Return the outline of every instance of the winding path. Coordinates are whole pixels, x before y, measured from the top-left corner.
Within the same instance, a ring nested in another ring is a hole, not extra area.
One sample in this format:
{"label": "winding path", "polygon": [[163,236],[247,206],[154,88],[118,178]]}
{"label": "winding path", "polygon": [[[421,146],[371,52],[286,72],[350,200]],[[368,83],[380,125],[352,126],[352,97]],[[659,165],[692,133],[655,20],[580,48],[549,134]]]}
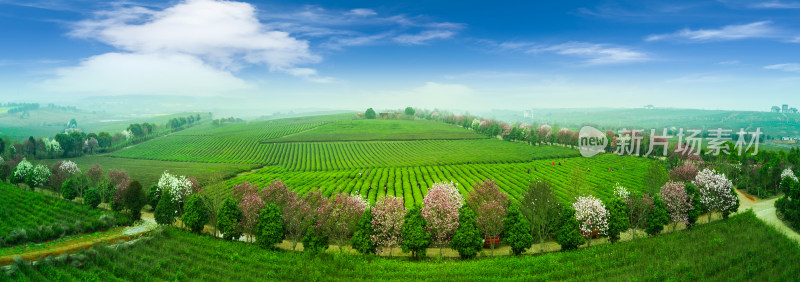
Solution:
{"label": "winding path", "polygon": [[770,199],[759,199],[753,196],[744,193],[737,189],[737,193],[740,201],[740,206],[738,212],[742,212],[747,210],[752,209],[756,217],[773,227],[779,232],[799,243],[800,243],[800,234],[799,234],[788,226],[781,220],[777,216],[776,209],[774,205],[776,200],[780,197],[774,197]]}

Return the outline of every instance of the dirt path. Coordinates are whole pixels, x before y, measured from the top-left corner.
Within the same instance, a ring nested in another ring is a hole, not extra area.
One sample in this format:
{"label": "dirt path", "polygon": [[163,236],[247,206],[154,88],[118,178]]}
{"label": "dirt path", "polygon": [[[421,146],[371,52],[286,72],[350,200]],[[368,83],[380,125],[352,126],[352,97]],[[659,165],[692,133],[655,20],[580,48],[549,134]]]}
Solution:
{"label": "dirt path", "polygon": [[745,211],[748,209],[752,209],[756,216],[767,224],[772,226],[779,232],[784,234],[791,239],[795,240],[796,242],[800,243],[800,234],[793,230],[777,217],[776,209],[774,205],[778,197],[763,200],[751,195],[743,193],[737,189],[737,193],[739,197],[740,203],[739,213]]}
{"label": "dirt path", "polygon": [[142,213],[142,220],[133,226],[125,227],[118,227],[102,232],[69,237],[65,239],[61,239],[40,243],[34,243],[0,250],[0,266],[5,266],[13,263],[15,257],[19,257],[27,261],[31,261],[40,259],[49,256],[55,257],[64,254],[69,254],[90,248],[98,244],[104,243],[111,244],[133,240],[156,228],[157,225],[153,217],[152,213]]}

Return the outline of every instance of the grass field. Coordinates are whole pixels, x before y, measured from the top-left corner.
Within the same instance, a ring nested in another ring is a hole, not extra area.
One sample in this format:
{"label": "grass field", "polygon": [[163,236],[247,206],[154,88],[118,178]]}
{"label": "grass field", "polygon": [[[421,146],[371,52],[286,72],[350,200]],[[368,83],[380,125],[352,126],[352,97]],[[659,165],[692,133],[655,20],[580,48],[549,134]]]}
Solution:
{"label": "grass field", "polygon": [[461,261],[431,259],[418,262],[369,256],[329,254],[313,258],[301,253],[282,251],[266,251],[253,244],[226,241],[196,235],[170,228],[159,234],[128,247],[119,249],[99,248],[97,252],[88,255],[90,261],[81,269],[62,263],[44,263],[36,268],[22,266],[8,278],[19,281],[64,280],[103,281],[126,280],[148,281],[153,280],[171,281],[192,280],[226,281],[301,280],[451,280],[595,280],[747,280],[752,281],[795,280],[800,269],[800,246],[757,219],[751,211],[726,220],[703,225],[691,230],[611,245],[607,244],[581,250],[536,256],[507,257]]}
{"label": "grass field", "polygon": [[[290,171],[278,166],[270,166],[232,178],[220,184],[207,188],[207,192],[220,196],[229,196],[233,185],[246,181],[263,186],[276,179],[281,179],[298,192],[305,193],[313,189],[321,189],[325,195],[332,195],[339,192],[362,194],[373,203],[379,198],[387,194],[405,198],[406,207],[421,202],[429,187],[435,182],[450,181],[458,183],[460,191],[466,196],[474,183],[489,179],[495,180],[501,189],[514,199],[520,200],[531,179],[544,179],[553,183],[558,197],[564,202],[571,201],[574,196],[569,179],[571,173],[580,173],[585,176],[587,193],[592,193],[604,200],[612,197],[614,184],[618,182],[632,190],[638,190],[642,186],[644,175],[650,163],[648,159],[606,154],[590,158],[548,159],[529,162],[494,164],[469,164],[430,166],[392,167],[327,171]],[[562,162],[562,165],[552,165],[553,162]],[[387,189],[382,188],[386,183]]]}
{"label": "grass field", "polygon": [[[6,238],[9,233],[16,229],[28,229],[26,237],[34,236],[29,230],[39,230],[39,226],[51,226],[58,223],[70,229],[74,229],[77,222],[83,229],[83,223],[89,223],[97,220],[102,216],[109,213],[102,210],[94,209],[68,201],[25,190],[0,181],[0,240]],[[74,233],[68,230],[61,230],[70,233]],[[43,233],[35,236],[45,236]],[[56,231],[49,229],[51,233]]]}
{"label": "grass field", "polygon": [[[181,162],[119,158],[104,156],[92,156],[90,155],[77,158],[63,159],[75,162],[84,173],[91,166],[99,163],[106,173],[112,169],[121,169],[126,171],[132,179],[139,180],[146,188],[157,183],[159,178],[165,170],[169,171],[176,174],[196,177],[202,183],[207,183],[212,180],[219,179],[232,176],[240,172],[250,170],[256,166],[245,164],[217,163],[203,163]],[[59,160],[49,160],[51,163]]]}
{"label": "grass field", "polygon": [[431,140],[454,139],[481,139],[486,137],[453,125],[431,121],[393,120],[345,120],[332,123],[301,133],[272,140],[271,142],[317,142],[340,141],[367,141],[388,140],[392,141],[401,140]]}

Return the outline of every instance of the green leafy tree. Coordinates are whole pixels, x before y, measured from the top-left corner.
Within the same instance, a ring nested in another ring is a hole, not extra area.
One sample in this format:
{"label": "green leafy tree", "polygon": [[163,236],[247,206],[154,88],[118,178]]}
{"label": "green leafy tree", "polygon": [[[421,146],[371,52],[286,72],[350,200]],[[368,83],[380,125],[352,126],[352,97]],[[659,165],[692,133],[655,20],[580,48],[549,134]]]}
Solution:
{"label": "green leafy tree", "polygon": [[644,176],[643,180],[645,187],[647,193],[654,195],[660,192],[660,188],[669,180],[669,175],[662,162],[658,161],[652,161],[649,166],[647,172]]}
{"label": "green leafy tree", "polygon": [[533,245],[533,238],[530,233],[530,225],[525,218],[515,206],[512,206],[508,211],[505,220],[505,234],[504,241],[512,247],[512,252],[516,255],[520,255]]}
{"label": "green leafy tree", "polygon": [[416,111],[415,110],[413,107],[407,106],[409,107],[406,107],[404,111],[405,115],[412,116],[414,115]]}
{"label": "green leafy tree", "polygon": [[686,183],[686,192],[691,200],[691,203],[693,208],[688,211],[687,218],[689,223],[688,228],[692,228],[695,224],[701,215],[707,211],[705,207],[702,203],[700,199],[699,190],[694,184],[690,183]]}
{"label": "green leafy tree", "polygon": [[670,218],[664,202],[660,197],[654,195],[653,200],[653,208],[648,212],[647,216],[646,233],[652,236],[658,235],[663,229],[665,225],[669,223]]}
{"label": "green leafy tree", "polygon": [[416,259],[426,256],[426,251],[432,242],[430,234],[425,231],[426,222],[421,213],[421,209],[418,205],[413,208],[408,210],[405,216],[405,222],[401,230],[402,238],[401,247],[403,252],[411,252],[412,257]]}
{"label": "green leafy tree", "polygon": [[374,109],[370,108],[366,110],[365,114],[365,118],[370,119],[376,119],[377,117],[377,115]]}
{"label": "green leafy tree", "polygon": [[[227,240],[236,240],[243,235],[239,227],[242,219],[242,213],[239,209],[236,201],[231,198],[226,198],[223,202],[218,214],[217,229],[223,234],[223,238]],[[166,200],[163,196],[161,200],[162,201]]]}
{"label": "green leafy tree", "polygon": [[143,188],[140,182],[136,180],[133,180],[128,187],[124,192],[123,197],[123,202],[125,206],[129,211],[131,216],[134,220],[139,220],[141,217],[141,210],[147,202],[145,196]]}
{"label": "green leafy tree", "polygon": [[167,190],[163,190],[161,198],[154,212],[154,216],[157,223],[161,225],[172,225],[178,215],[179,204],[172,194]]}
{"label": "green leafy tree", "polygon": [[578,248],[578,247],[586,242],[586,238],[581,233],[580,228],[580,224],[575,217],[575,210],[570,206],[564,206],[564,207],[561,213],[560,227],[557,232],[556,241],[561,247],[562,250],[573,250]]}
{"label": "green leafy tree", "polygon": [[615,198],[607,202],[607,208],[609,212],[608,228],[608,232],[609,240],[613,243],[619,241],[621,233],[629,229],[629,221],[627,207],[625,201],[621,199]]}
{"label": "green leafy tree", "polygon": [[[537,181],[530,184],[528,190],[521,202],[520,211],[526,218],[530,224],[531,233],[537,238],[540,244],[543,244],[545,240],[553,234],[560,226],[560,214],[562,208],[552,190],[552,186],[549,182],[541,181]],[[541,252],[545,251],[542,247]]]}
{"label": "green leafy tree", "polygon": [[483,246],[483,240],[484,240],[476,226],[476,216],[469,206],[464,205],[459,211],[459,228],[456,230],[450,243],[450,247],[458,251],[460,257],[464,259],[474,258],[481,250]]}
{"label": "green leafy tree", "polygon": [[152,209],[155,209],[157,206],[162,194],[157,185],[152,185],[149,189],[147,193],[147,197],[148,203]]}
{"label": "green leafy tree", "polygon": [[304,251],[305,252],[313,256],[321,253],[328,249],[329,245],[329,238],[320,232],[312,226],[308,230],[302,240]]}
{"label": "green leafy tree", "polygon": [[72,200],[76,198],[78,194],[77,191],[77,182],[73,179],[69,179],[63,183],[62,186],[61,190],[61,194],[63,198],[68,200]]}
{"label": "green leafy tree", "polygon": [[285,236],[285,231],[283,225],[280,208],[274,204],[268,204],[260,211],[258,221],[256,228],[256,241],[259,246],[266,249],[274,249],[275,245],[282,242]]}
{"label": "green leafy tree", "polygon": [[190,196],[185,205],[185,211],[181,218],[182,222],[194,233],[201,233],[204,227],[209,221],[209,211],[207,206],[205,202],[201,196],[197,194],[194,194]]}
{"label": "green leafy tree", "polygon": [[351,244],[352,248],[363,254],[375,254],[377,250],[377,245],[371,238],[373,234],[372,224],[373,216],[370,209],[366,209],[363,214],[360,220],[358,221],[356,230],[351,238]]}
{"label": "green leafy tree", "polygon": [[102,201],[102,199],[99,190],[96,188],[91,188],[86,191],[86,192],[84,196],[84,203],[88,205],[88,206],[92,208],[96,208]]}

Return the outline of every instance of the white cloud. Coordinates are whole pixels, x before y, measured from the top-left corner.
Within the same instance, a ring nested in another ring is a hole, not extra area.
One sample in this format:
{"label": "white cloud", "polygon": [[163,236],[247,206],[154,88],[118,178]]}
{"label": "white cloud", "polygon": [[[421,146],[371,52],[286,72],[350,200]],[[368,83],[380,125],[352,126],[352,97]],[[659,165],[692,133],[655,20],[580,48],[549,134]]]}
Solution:
{"label": "white cloud", "polygon": [[739,25],[728,25],[718,29],[696,29],[698,30],[686,29],[680,30],[674,33],[666,34],[661,34],[651,35],[645,38],[646,41],[656,41],[672,39],[675,40],[683,40],[703,42],[706,41],[723,41],[744,39],[753,38],[770,38],[781,37],[781,33],[777,28],[773,27],[771,21],[760,21],[751,23]]}
{"label": "white cloud", "polygon": [[427,30],[421,32],[417,34],[405,34],[397,36],[393,40],[399,43],[407,45],[419,45],[427,43],[427,41],[438,39],[446,39],[452,37],[456,33],[449,30]]}
{"label": "white cloud", "polygon": [[763,2],[757,3],[750,5],[751,8],[764,9],[799,9],[800,7],[800,3],[796,2],[788,2],[774,1],[771,1],[767,2]]}
{"label": "white cloud", "polygon": [[382,92],[383,93],[372,93],[364,97],[366,102],[371,105],[388,108],[395,108],[399,105],[415,105],[413,106],[432,109],[437,108],[456,108],[475,107],[477,101],[476,92],[468,86],[461,84],[452,84],[432,82],[426,82],[424,85],[406,90]]}
{"label": "white cloud", "polygon": [[784,63],[782,64],[777,64],[765,66],[764,69],[777,70],[785,71],[790,72],[800,72],[800,63]]}
{"label": "white cloud", "polygon": [[56,69],[56,78],[45,81],[42,85],[44,89],[57,92],[103,95],[152,94],[184,95],[191,96],[198,95],[207,96],[247,89],[252,86],[228,72],[219,70],[206,64],[201,60],[193,56],[182,54],[143,54],[121,53],[108,53],[84,59],[78,66]]}
{"label": "white cloud", "polygon": [[[563,55],[573,56],[585,58],[585,63],[591,65],[613,64],[639,62],[650,60],[650,57],[645,53],[625,47],[611,46],[607,44],[598,44],[579,42],[570,42],[561,44],[545,46],[537,46],[527,50],[528,53],[537,53],[548,52]],[[525,45],[516,44],[508,45],[514,48],[518,48]]]}
{"label": "white cloud", "polygon": [[350,10],[348,14],[350,15],[361,16],[374,16],[378,13],[371,9],[359,8],[358,9],[354,9]]}
{"label": "white cloud", "polygon": [[741,63],[739,60],[727,60],[729,61],[723,61],[717,63],[720,65],[737,65]]}

